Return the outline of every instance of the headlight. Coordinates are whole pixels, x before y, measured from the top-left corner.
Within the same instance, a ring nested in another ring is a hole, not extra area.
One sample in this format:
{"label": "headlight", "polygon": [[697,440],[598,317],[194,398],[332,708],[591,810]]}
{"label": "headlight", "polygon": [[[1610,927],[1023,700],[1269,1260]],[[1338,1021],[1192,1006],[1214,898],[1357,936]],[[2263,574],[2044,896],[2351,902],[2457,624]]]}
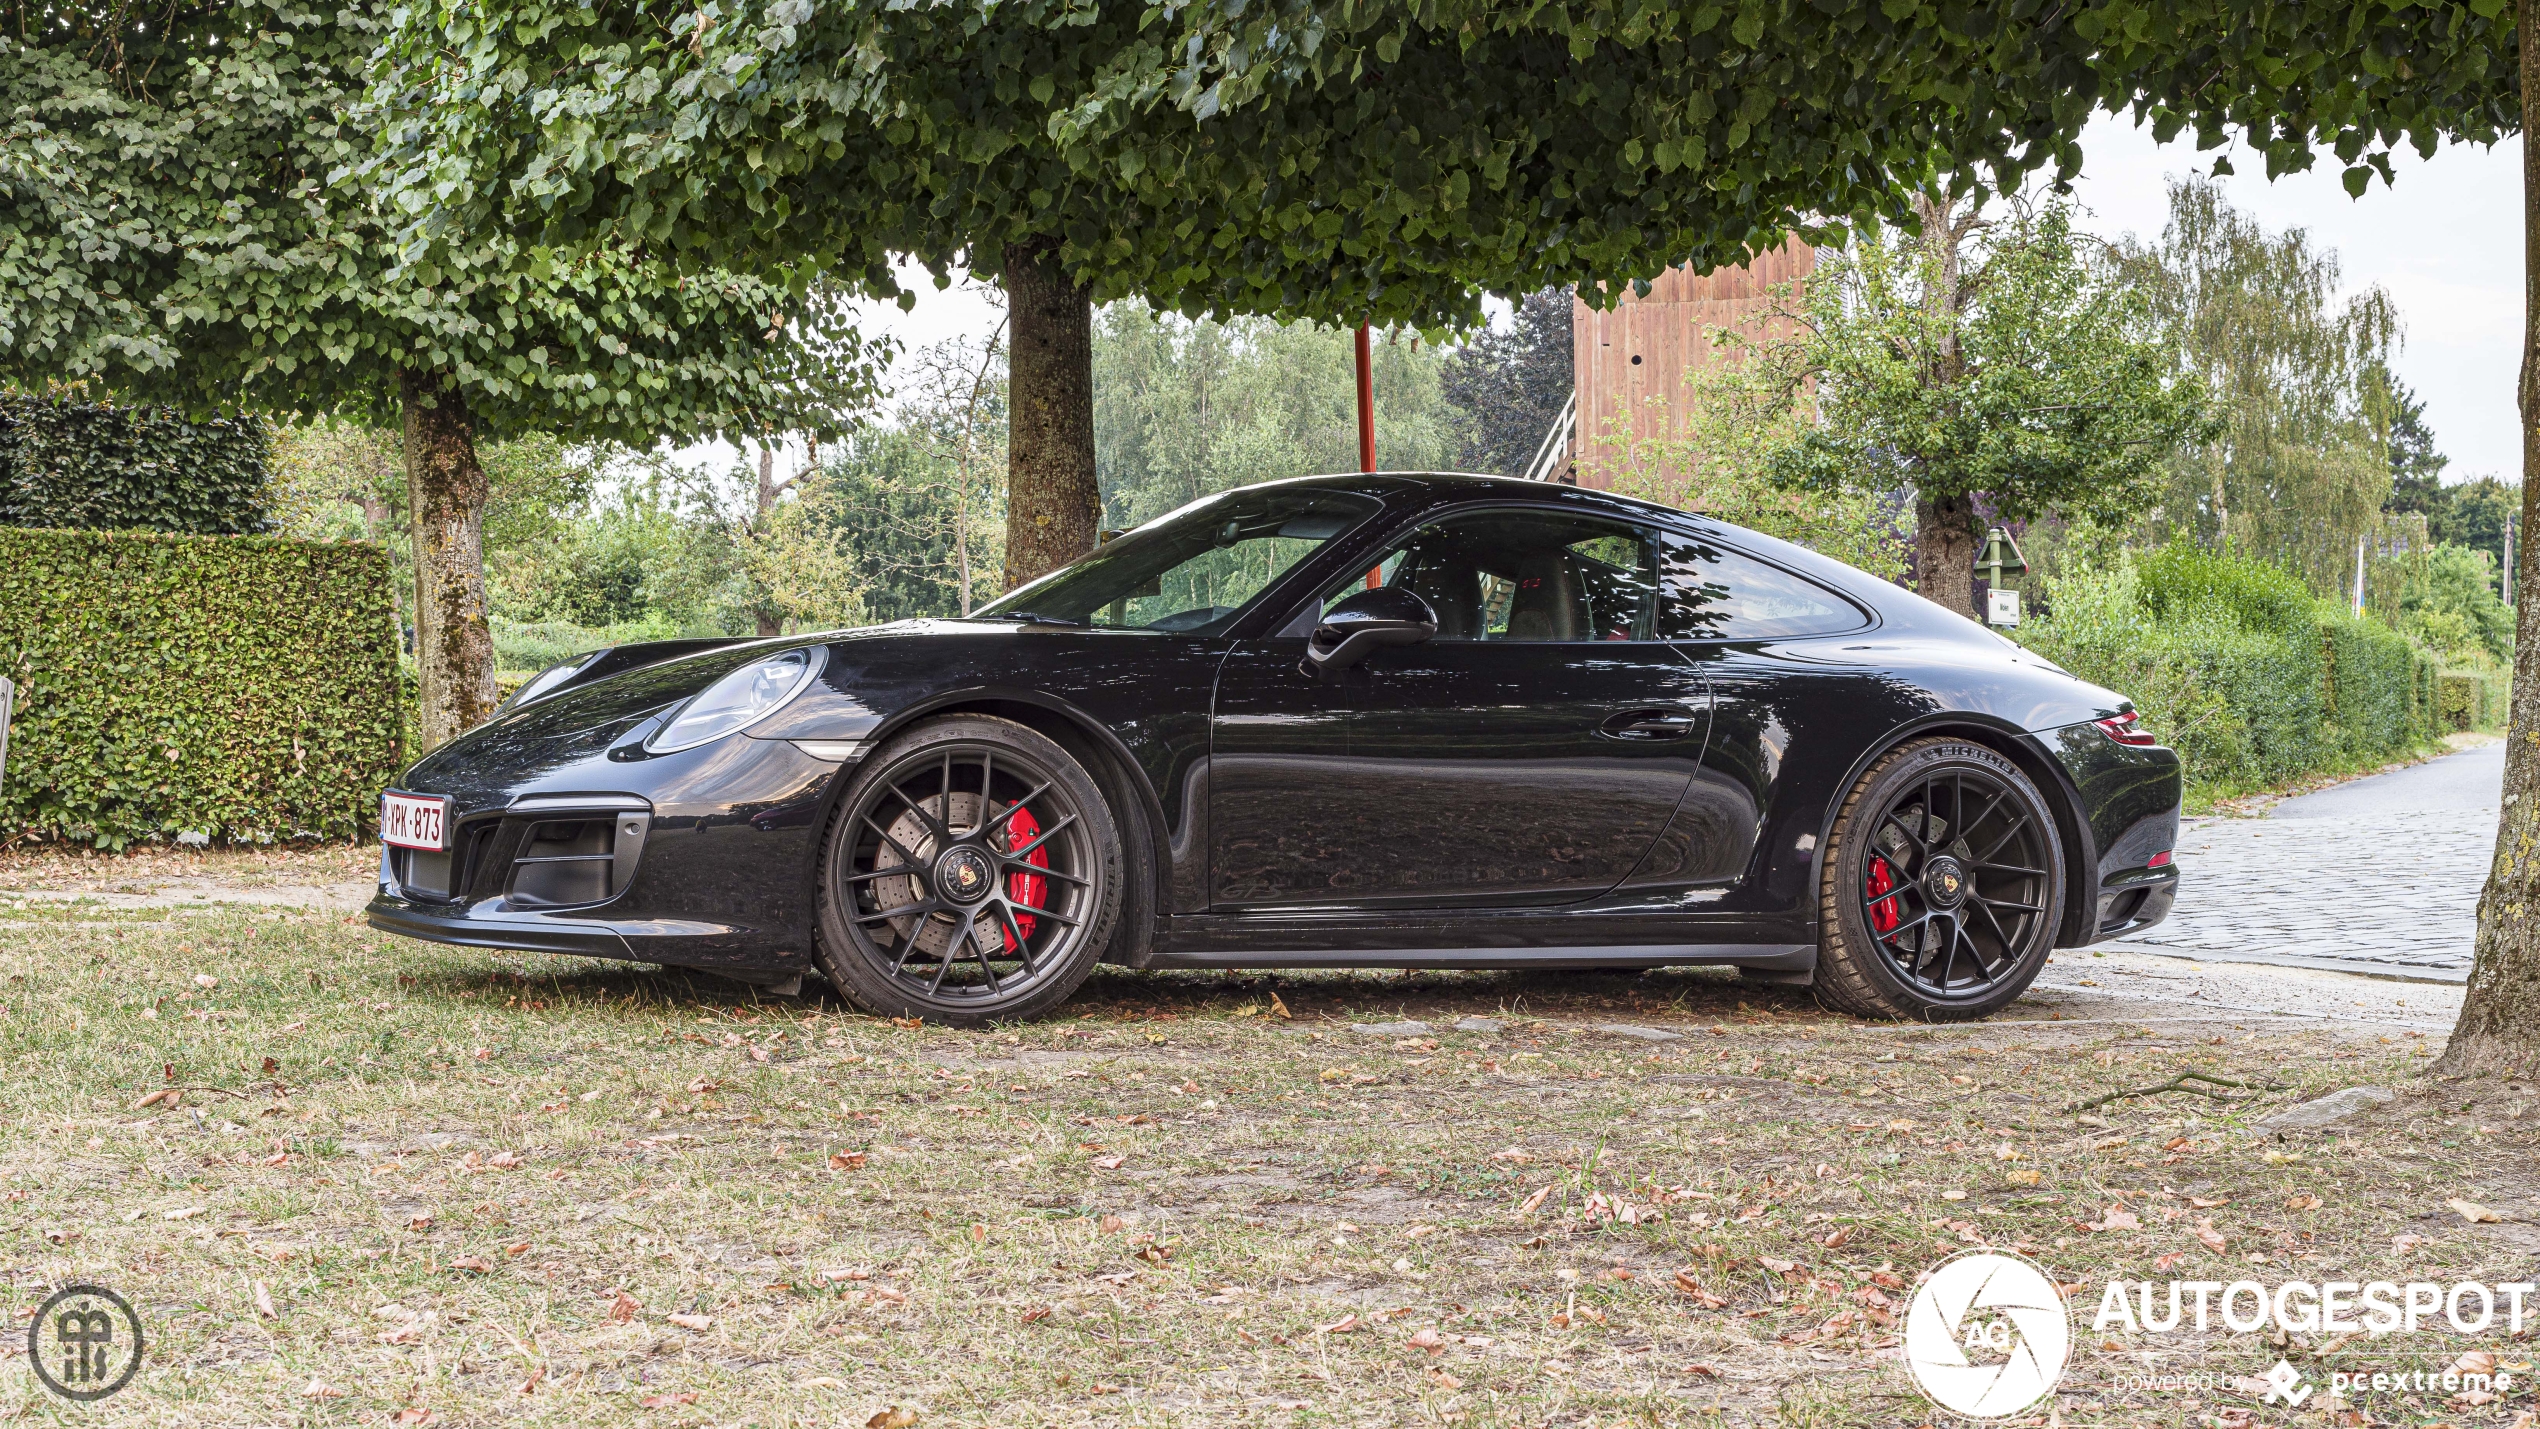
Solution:
{"label": "headlight", "polygon": [[742,729],[780,708],[807,686],[822,664],[825,647],[808,647],[758,658],[734,670],[679,707],[664,726],[645,742],[645,748],[656,753],[675,752],[707,743]]}
{"label": "headlight", "polygon": [[500,714],[543,697],[607,652],[606,647],[579,655],[541,671],[517,688],[494,712]]}

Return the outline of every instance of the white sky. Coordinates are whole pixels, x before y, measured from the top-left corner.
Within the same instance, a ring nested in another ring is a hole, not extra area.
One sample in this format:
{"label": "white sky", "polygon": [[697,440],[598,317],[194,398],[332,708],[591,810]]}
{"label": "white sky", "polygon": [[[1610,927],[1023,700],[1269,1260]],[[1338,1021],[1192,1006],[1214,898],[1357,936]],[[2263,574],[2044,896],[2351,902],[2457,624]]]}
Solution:
{"label": "white sky", "polygon": [[[2398,375],[2424,399],[2439,449],[2451,458],[2447,479],[2520,475],[2520,438],[2515,393],[2523,309],[2520,141],[2510,140],[2490,150],[2455,145],[2424,161],[2408,153],[2396,162],[2396,187],[2375,183],[2360,200],[2348,198],[2332,156],[2309,172],[2266,181],[2263,161],[2235,148],[2236,174],[2222,181],[2230,200],[2271,229],[2303,227],[2340,256],[2348,292],[2377,284],[2392,293],[2405,325],[2405,345],[2396,363]],[[2157,237],[2166,219],[2166,177],[2209,169],[2213,154],[2198,154],[2187,137],[2162,147],[2126,119],[2103,117],[2084,133],[2085,168],[2076,185],[2086,227],[2109,236]],[[983,337],[995,328],[1000,310],[971,284],[937,292],[922,269],[910,265],[900,277],[919,296],[911,312],[874,304],[864,313],[868,331],[891,333],[910,351],[955,336]],[[683,450],[682,460],[724,466],[736,453],[718,443]]]}

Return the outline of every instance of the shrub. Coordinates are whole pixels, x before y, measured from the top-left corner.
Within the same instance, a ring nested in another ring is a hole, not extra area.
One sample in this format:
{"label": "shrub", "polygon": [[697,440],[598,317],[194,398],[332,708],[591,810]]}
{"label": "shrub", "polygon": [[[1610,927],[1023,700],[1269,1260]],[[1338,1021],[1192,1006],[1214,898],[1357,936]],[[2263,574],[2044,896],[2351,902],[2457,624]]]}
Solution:
{"label": "shrub", "polygon": [[160,409],[120,407],[59,396],[0,395],[0,525],[38,528],[136,529],[203,534],[243,534],[268,530],[268,436],[261,422],[253,418],[192,422]]}
{"label": "shrub", "polygon": [[2193,797],[2206,798],[2277,785],[2306,773],[2372,762],[2419,748],[2439,734],[2435,663],[2405,637],[2378,622],[2312,599],[2294,576],[2255,560],[2174,545],[2131,565],[2050,582],[2049,616],[2023,627],[2019,639],[2076,675],[2134,698],[2146,724],[2181,753]]}
{"label": "shrub", "polygon": [[0,835],[62,839],[112,848],[154,839],[245,841],[356,837],[375,823],[378,792],[400,765],[398,658],[386,553],[374,546],[258,538],[0,529],[0,669],[21,688],[6,770],[0,777]]}

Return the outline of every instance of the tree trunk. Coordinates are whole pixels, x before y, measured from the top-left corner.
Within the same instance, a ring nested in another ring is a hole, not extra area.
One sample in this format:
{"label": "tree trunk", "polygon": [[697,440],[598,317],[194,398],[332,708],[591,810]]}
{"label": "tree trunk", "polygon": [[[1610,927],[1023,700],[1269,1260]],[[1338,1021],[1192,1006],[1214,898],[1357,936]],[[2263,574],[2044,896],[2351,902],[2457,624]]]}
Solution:
{"label": "tree trunk", "polygon": [[428,751],[482,722],[498,704],[483,562],[482,525],[489,487],[473,446],[472,420],[463,397],[442,373],[403,372],[400,392],[416,566],[416,652],[420,689],[420,739]]}
{"label": "tree trunk", "polygon": [[1058,261],[1055,240],[1029,245],[1008,245],[1004,251],[1004,277],[1011,313],[1009,475],[1005,586],[1010,589],[1075,560],[1095,548],[1102,509],[1095,469],[1091,367],[1091,303],[1084,289],[1069,280]]}
{"label": "tree trunk", "polygon": [[1916,507],[1916,585],[1919,594],[1951,611],[1975,619],[1973,566],[1977,551],[1974,504],[1969,497],[1919,498]]}
{"label": "tree trunk", "polygon": [[[2500,1075],[2525,1071],[2540,1055],[2540,598],[2516,606],[2515,666],[2497,842],[2480,904],[2475,959],[2458,1021],[2436,1071],[2448,1075]],[[2540,139],[2540,40],[2529,22],[2520,26],[2526,285],[2525,346],[2518,394],[2525,442],[2521,518],[2526,534],[2540,516]],[[2529,593],[2539,568],[2527,540],[2518,555],[2517,592]]]}
{"label": "tree trunk", "polygon": [[[784,488],[774,478],[774,443],[762,440],[756,468],[757,482],[755,517],[751,530],[753,534],[764,534]],[[756,635],[761,638],[772,638],[784,634],[782,616],[761,608],[752,610]]]}

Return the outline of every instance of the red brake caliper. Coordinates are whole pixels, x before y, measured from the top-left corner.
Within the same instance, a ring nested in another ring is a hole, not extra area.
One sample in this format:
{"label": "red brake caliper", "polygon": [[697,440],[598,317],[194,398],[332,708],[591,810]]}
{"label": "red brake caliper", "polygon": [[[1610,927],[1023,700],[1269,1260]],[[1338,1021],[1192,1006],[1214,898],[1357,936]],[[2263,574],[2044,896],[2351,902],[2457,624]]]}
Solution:
{"label": "red brake caliper", "polygon": [[1901,921],[1896,899],[1890,898],[1883,902],[1877,901],[1894,889],[1895,885],[1891,868],[1884,857],[1874,857],[1870,863],[1866,883],[1866,895],[1871,901],[1868,910],[1872,926],[1881,934],[1893,932]]}
{"label": "red brake caliper", "polygon": [[[1029,874],[1018,873],[1010,875],[1009,895],[1014,902],[1033,908],[1045,907],[1048,888],[1047,878]],[[1017,808],[1006,823],[1005,844],[1009,850],[1031,844],[1041,834],[1040,826],[1028,809]],[[1017,932],[1027,939],[1033,932],[1038,920],[1029,914],[1017,913],[1012,927],[1005,931],[1005,952],[1010,955],[1017,951]],[[1048,868],[1047,848],[1033,848],[1025,857],[1026,863],[1039,868]]]}

